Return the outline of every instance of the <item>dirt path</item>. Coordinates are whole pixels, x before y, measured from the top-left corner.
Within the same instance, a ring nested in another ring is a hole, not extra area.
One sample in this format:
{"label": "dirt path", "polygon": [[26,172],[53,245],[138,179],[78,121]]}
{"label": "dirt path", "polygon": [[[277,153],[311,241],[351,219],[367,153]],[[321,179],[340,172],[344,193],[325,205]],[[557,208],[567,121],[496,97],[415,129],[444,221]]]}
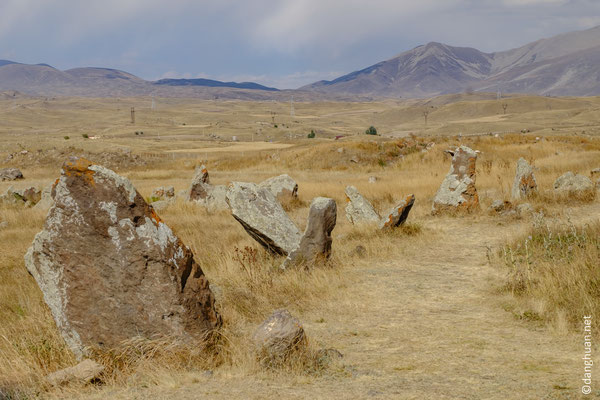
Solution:
{"label": "dirt path", "polygon": [[[348,290],[347,299],[322,323],[315,322],[324,313],[304,316],[305,328],[320,344],[338,349],[344,354],[343,367],[340,371],[317,378],[278,377],[274,379],[226,375],[216,372],[213,376],[196,378],[197,383],[169,388],[152,388],[110,394],[115,398],[192,399],[201,398],[239,398],[250,399],[271,398],[292,399],[345,398],[451,399],[534,399],[579,398],[583,366],[580,360],[582,349],[576,336],[555,335],[543,326],[517,320],[502,308],[502,297],[492,294],[491,287],[502,279],[502,272],[490,266],[486,257],[488,247],[496,248],[508,238],[527,226],[527,222],[516,222],[500,226],[497,220],[476,221],[457,218],[429,218],[424,221],[425,231],[436,232],[435,245],[410,250],[395,261],[382,264],[358,265],[347,272],[356,276],[356,284]],[[579,222],[600,216],[600,204],[577,209],[571,219]]]}

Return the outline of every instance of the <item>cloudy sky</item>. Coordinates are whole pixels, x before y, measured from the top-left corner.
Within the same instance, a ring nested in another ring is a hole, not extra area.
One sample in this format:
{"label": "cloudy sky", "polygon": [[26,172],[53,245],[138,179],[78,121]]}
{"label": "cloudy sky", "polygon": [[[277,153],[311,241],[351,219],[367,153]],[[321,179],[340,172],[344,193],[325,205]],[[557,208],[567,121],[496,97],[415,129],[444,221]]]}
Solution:
{"label": "cloudy sky", "polygon": [[433,41],[459,46],[468,46],[491,52],[517,47],[540,38],[600,25],[600,0],[249,0],[100,0],[0,0],[0,58],[26,63],[47,63],[61,70],[89,65],[122,69],[146,79],[158,79],[162,77],[210,78],[222,80],[253,81],[281,88],[293,88],[322,79],[330,79],[392,57],[418,45]]}

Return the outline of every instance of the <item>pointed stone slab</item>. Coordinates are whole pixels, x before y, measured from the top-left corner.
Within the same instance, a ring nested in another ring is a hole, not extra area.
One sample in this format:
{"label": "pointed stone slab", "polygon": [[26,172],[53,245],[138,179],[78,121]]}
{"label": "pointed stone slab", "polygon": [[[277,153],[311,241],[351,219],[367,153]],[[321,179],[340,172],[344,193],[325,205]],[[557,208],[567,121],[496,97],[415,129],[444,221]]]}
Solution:
{"label": "pointed stone slab", "polygon": [[253,183],[233,182],[227,188],[226,199],[234,218],[240,223],[250,236],[272,253],[286,256],[297,248],[301,238],[301,234],[275,197],[268,189],[260,187]]}
{"label": "pointed stone slab", "polygon": [[337,212],[337,206],[335,200],[330,198],[316,197],[311,203],[308,219],[308,224],[297,248],[289,254],[282,266],[284,269],[290,266],[300,264],[307,265],[312,265],[320,259],[325,260],[329,258],[331,251],[332,238],[331,233],[336,224]]}
{"label": "pointed stone slab", "polygon": [[398,204],[386,213],[386,217],[383,217],[379,223],[379,229],[387,229],[396,227],[404,224],[414,203],[415,199],[414,194],[410,194],[403,200]]}
{"label": "pointed stone slab", "polygon": [[64,164],[61,173],[52,190],[54,203],[49,211],[43,230],[37,234],[25,257],[26,267],[38,284],[51,311],[58,328],[68,345],[79,359],[83,356],[87,346],[111,348],[128,339],[139,336],[149,338],[165,336],[184,341],[194,340],[200,342],[208,332],[220,326],[221,318],[214,308],[214,298],[203,272],[190,251],[144,200],[129,181],[110,170],[81,158],[74,158]]}
{"label": "pointed stone slab", "polygon": [[352,186],[347,186],[345,191],[347,202],[345,210],[347,219],[353,224],[370,223],[379,223],[381,218],[369,201],[359,193],[356,187]]}

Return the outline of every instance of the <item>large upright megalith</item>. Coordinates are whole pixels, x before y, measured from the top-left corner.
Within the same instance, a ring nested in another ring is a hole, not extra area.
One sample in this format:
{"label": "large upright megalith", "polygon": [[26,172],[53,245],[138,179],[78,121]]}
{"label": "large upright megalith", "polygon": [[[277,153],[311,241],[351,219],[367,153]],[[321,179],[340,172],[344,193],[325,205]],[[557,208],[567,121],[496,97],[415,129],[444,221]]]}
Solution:
{"label": "large upright megalith", "polygon": [[52,190],[54,203],[49,211],[43,230],[37,234],[25,257],[27,268],[38,284],[65,341],[79,358],[83,355],[87,346],[110,348],[131,337],[169,337],[179,340],[201,341],[207,333],[221,324],[221,318],[214,308],[214,299],[207,280],[192,253],[158,216],[128,180],[110,170],[81,158],[73,158],[64,164],[61,173]]}
{"label": "large upright megalith", "polygon": [[476,175],[476,166],[477,152],[465,146],[460,146],[453,151],[449,150],[447,151],[452,157],[452,163],[449,171],[437,192],[434,199],[432,209],[432,214],[437,214],[445,212],[470,212],[476,210],[479,206],[479,199],[475,185]]}

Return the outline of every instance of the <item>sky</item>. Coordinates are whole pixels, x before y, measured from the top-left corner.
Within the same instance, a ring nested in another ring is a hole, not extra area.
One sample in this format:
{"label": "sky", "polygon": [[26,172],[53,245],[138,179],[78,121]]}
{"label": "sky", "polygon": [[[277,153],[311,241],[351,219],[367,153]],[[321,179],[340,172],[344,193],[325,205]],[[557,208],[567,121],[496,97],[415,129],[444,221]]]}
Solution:
{"label": "sky", "polygon": [[245,0],[168,0],[0,0],[0,58],[25,63],[47,63],[61,70],[88,66],[120,69],[149,80],[165,78],[206,78],[229,81],[251,81],[283,89],[294,88],[323,79],[329,80],[387,59],[422,44],[434,41],[456,46],[466,46],[489,52],[507,50],[541,38],[600,25],[600,0]]}

